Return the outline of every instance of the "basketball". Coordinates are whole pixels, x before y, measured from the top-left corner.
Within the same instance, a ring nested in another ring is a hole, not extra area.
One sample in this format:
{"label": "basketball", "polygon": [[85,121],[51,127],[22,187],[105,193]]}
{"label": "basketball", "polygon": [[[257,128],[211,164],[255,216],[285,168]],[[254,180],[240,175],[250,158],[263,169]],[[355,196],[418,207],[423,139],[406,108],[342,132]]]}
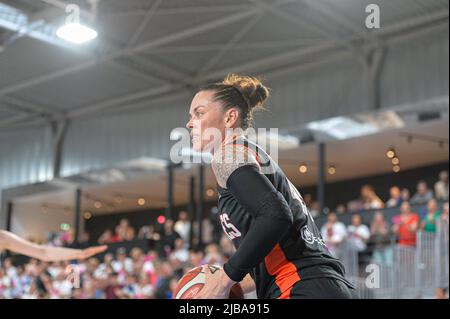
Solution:
{"label": "basketball", "polygon": [[[202,289],[205,283],[205,273],[202,266],[190,269],[179,281],[173,297],[176,299],[193,299],[196,294]],[[229,299],[244,299],[244,294],[242,289],[239,283],[236,283],[230,290]],[[210,269],[212,274],[221,267],[211,265],[207,265]]]}

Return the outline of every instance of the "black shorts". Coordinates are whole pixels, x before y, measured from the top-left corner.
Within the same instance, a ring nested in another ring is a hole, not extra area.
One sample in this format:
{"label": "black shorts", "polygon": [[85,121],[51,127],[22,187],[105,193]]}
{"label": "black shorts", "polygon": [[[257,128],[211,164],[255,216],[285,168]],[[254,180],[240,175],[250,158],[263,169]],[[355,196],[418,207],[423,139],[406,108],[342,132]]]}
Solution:
{"label": "black shorts", "polygon": [[357,293],[355,288],[348,283],[343,280],[338,279],[329,277],[322,277],[311,279],[301,280],[294,284],[290,292],[289,299],[357,299],[358,297]]}

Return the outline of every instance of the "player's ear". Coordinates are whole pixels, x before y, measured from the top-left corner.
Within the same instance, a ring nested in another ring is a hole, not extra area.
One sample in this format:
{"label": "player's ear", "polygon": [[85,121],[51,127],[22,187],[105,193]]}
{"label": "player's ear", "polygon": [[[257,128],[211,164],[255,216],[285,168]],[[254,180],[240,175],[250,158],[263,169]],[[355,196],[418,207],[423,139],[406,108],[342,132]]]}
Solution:
{"label": "player's ear", "polygon": [[227,110],[224,115],[224,121],[225,127],[229,128],[234,127],[236,122],[237,122],[239,114],[239,111],[235,108],[231,108]]}

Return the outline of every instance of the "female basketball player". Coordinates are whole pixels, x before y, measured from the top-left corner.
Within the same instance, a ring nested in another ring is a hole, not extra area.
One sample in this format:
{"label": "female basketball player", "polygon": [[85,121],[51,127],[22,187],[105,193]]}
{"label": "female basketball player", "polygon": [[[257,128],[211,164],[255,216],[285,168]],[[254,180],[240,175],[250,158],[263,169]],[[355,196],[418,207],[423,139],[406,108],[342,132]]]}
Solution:
{"label": "female basketball player", "polygon": [[[205,266],[206,284],[196,298],[228,298],[229,291],[235,282],[241,282],[245,293],[255,286],[258,298],[268,299],[277,298],[283,299],[308,298],[354,298],[354,288],[344,277],[344,270],[340,262],[331,256],[326,248],[318,230],[299,193],[276,163],[257,145],[249,141],[238,129],[244,130],[251,126],[253,111],[262,107],[270,92],[258,79],[249,76],[229,75],[220,83],[209,84],[199,90],[193,99],[190,109],[190,119],[186,127],[190,129],[194,150],[213,153],[212,167],[218,184],[219,201],[218,205],[221,223],[225,232],[238,250],[221,269],[213,273]],[[231,129],[235,129],[234,133],[226,134]]]}
{"label": "female basketball player", "polygon": [[5,249],[14,252],[45,261],[51,262],[52,261],[59,261],[79,259],[85,259],[102,252],[108,249],[106,245],[95,247],[91,247],[83,250],[39,245],[27,241],[8,231],[0,230],[0,252]]}

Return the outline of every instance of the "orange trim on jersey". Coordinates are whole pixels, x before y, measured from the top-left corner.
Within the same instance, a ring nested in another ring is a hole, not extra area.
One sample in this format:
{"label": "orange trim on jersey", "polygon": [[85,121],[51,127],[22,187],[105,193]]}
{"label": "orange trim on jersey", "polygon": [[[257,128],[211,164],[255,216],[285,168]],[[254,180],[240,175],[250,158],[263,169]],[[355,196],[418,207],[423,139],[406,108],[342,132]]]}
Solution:
{"label": "orange trim on jersey", "polygon": [[281,294],[277,299],[289,299],[291,290],[296,282],[300,281],[300,277],[294,264],[286,259],[286,257],[279,244],[277,244],[272,250],[265,258],[265,264],[268,272],[271,276],[275,276],[276,283],[280,290]]}

